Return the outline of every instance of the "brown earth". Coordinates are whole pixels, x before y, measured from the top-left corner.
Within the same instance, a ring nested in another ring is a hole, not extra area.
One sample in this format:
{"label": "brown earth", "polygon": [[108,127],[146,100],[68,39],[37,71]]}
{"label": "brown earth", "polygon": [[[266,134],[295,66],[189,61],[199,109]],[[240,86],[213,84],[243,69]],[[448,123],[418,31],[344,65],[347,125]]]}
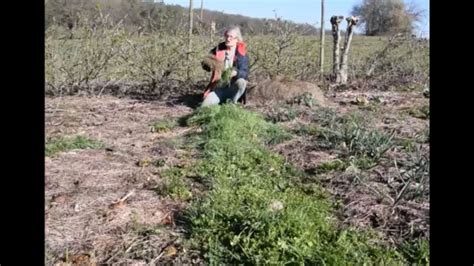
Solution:
{"label": "brown earth", "polygon": [[[189,203],[158,194],[155,188],[160,184],[162,171],[170,166],[188,163],[194,156],[175,143],[197,129],[175,126],[169,131],[158,133],[150,131],[152,122],[176,119],[191,114],[199,99],[201,91],[197,90],[192,94],[176,98],[160,98],[100,96],[102,97],[71,96],[46,99],[46,135],[48,139],[58,136],[82,135],[102,141],[107,147],[99,150],[70,150],[46,158],[45,187],[46,265],[67,263],[143,265],[157,263],[172,263],[178,264],[203,263],[199,255],[183,247],[184,232],[175,222],[176,217]],[[337,211],[343,224],[374,228],[391,241],[429,235],[429,202],[426,198],[421,200],[399,200],[394,204],[395,195],[392,188],[401,186],[400,169],[390,160],[382,161],[380,165],[361,174],[350,170],[319,175],[311,174],[318,165],[338,158],[340,151],[317,149],[314,144],[315,139],[310,136],[295,136],[290,140],[269,148],[281,154],[296,167],[310,174],[311,182],[320,182],[342,205]],[[428,104],[428,100],[418,93],[407,93],[352,90],[334,93],[323,93],[319,87],[313,84],[279,79],[263,82],[249,91],[248,108],[268,115],[284,108],[282,103],[306,91],[310,91],[320,105],[335,108],[338,113],[361,113],[369,116],[373,127],[386,131],[395,130],[399,136],[414,138],[429,128],[429,121],[407,115],[407,109]],[[311,123],[313,116],[323,108],[292,105],[300,114],[295,118],[279,124],[289,128]],[[401,166],[409,163],[410,158],[395,148],[387,152],[389,157],[397,159]],[[165,165],[159,166],[139,162],[162,160]],[[420,147],[425,154],[430,153],[427,142]],[[361,104],[357,97],[367,98],[367,102]]]}

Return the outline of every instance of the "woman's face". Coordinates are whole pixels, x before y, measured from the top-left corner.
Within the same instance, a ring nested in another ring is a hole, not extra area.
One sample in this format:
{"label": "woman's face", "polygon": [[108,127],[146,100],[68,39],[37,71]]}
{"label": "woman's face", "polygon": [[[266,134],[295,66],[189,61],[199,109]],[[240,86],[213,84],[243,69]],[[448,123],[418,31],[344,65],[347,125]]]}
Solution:
{"label": "woman's face", "polygon": [[225,43],[227,47],[235,47],[237,43],[237,39],[235,31],[228,31],[225,36]]}

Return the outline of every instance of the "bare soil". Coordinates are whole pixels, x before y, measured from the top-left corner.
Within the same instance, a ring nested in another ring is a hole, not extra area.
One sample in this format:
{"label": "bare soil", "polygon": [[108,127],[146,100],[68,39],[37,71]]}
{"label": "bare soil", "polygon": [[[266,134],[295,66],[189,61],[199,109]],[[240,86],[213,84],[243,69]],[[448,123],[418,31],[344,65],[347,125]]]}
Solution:
{"label": "bare soil", "polygon": [[[46,264],[114,264],[139,265],[159,263],[190,264],[200,264],[203,260],[194,251],[186,250],[183,245],[184,232],[176,223],[175,218],[190,202],[173,200],[156,192],[155,187],[160,183],[162,170],[167,167],[187,163],[190,157],[189,152],[173,144],[176,140],[195,129],[177,126],[166,132],[157,133],[149,130],[153,122],[180,118],[190,114],[200,99],[199,89],[192,94],[175,97],[119,97],[106,94],[99,97],[77,96],[46,98],[46,135],[48,139],[58,136],[82,135],[105,142],[106,148],[98,150],[71,150],[46,158],[45,186]],[[386,160],[376,167],[360,174],[349,171],[313,175],[314,182],[320,182],[342,206],[337,210],[342,223],[364,228],[373,228],[388,240],[394,242],[409,238],[427,236],[429,231],[429,202],[427,198],[414,200],[401,199],[394,204],[393,188],[403,185],[397,176],[401,173],[393,161]],[[322,93],[318,87],[317,97],[326,104],[337,108],[338,113],[361,112],[371,117],[373,127],[387,131],[394,130],[401,136],[412,138],[429,128],[429,121],[407,115],[407,109],[428,104],[428,100],[419,93],[367,91],[351,90],[339,92]],[[296,136],[290,140],[271,147],[300,169],[309,173],[322,163],[338,158],[338,150],[323,150],[315,148],[313,138]],[[283,97],[274,97],[274,107],[258,105],[269,96],[263,93],[260,97],[256,90],[249,94],[247,108],[268,114],[271,109],[282,104],[282,100],[295,96],[296,92],[288,93]],[[290,128],[299,123],[310,123],[312,113],[318,110],[300,106],[301,115],[291,121],[281,124]],[[389,158],[398,158],[400,164],[410,162],[398,149],[388,151]],[[145,165],[139,162],[163,160],[165,166]],[[367,104],[360,104],[356,97],[367,98]],[[422,145],[422,151],[429,153],[428,143]],[[376,109],[370,109],[373,99],[377,99]],[[301,93],[301,86],[295,83],[294,87]]]}

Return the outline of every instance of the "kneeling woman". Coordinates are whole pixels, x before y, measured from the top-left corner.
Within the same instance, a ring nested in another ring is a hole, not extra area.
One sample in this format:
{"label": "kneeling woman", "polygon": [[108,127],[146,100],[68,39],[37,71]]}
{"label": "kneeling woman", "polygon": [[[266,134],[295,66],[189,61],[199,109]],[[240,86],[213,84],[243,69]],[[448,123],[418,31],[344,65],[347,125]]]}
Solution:
{"label": "kneeling woman", "polygon": [[[246,49],[246,45],[243,41],[240,28],[235,26],[228,29],[225,33],[225,43],[224,41],[210,51],[217,61],[223,62],[223,70],[213,69],[210,82],[206,88],[204,95],[204,100],[201,106],[207,106],[227,102],[225,101],[232,100],[235,104],[240,100],[245,102],[245,92],[248,81],[248,57]],[[221,79],[230,79],[230,84],[224,84],[227,82]]]}

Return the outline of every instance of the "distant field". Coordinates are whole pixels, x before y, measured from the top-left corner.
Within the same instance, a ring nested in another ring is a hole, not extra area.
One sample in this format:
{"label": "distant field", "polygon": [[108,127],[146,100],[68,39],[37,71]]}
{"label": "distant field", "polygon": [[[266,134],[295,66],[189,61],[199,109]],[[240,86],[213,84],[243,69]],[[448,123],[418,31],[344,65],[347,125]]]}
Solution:
{"label": "distant field", "polygon": [[[214,44],[210,43],[208,37],[193,36],[193,48],[189,63],[186,59],[187,40],[185,36],[167,36],[155,35],[138,37],[119,30],[106,30],[99,32],[80,30],[74,32],[74,39],[69,40],[66,31],[52,28],[46,35],[45,69],[46,73],[47,90],[56,92],[61,88],[77,87],[81,88],[109,84],[132,82],[155,86],[157,82],[170,79],[184,81],[189,79],[193,81],[208,80],[208,74],[200,68],[200,61],[220,39],[214,37]],[[367,70],[376,62],[374,74],[370,79],[396,86],[416,86],[420,88],[429,83],[429,48],[428,43],[410,39],[398,39],[399,46],[391,48],[381,55],[388,42],[388,37],[374,37],[354,36],[350,50],[349,61],[349,82],[364,81]],[[319,70],[319,37],[297,36],[289,33],[278,36],[246,36],[251,64],[251,79],[257,76],[283,75],[301,80],[318,81],[320,77]],[[325,75],[332,73],[332,36],[327,35],[325,46]],[[341,36],[341,48],[345,37]]]}

